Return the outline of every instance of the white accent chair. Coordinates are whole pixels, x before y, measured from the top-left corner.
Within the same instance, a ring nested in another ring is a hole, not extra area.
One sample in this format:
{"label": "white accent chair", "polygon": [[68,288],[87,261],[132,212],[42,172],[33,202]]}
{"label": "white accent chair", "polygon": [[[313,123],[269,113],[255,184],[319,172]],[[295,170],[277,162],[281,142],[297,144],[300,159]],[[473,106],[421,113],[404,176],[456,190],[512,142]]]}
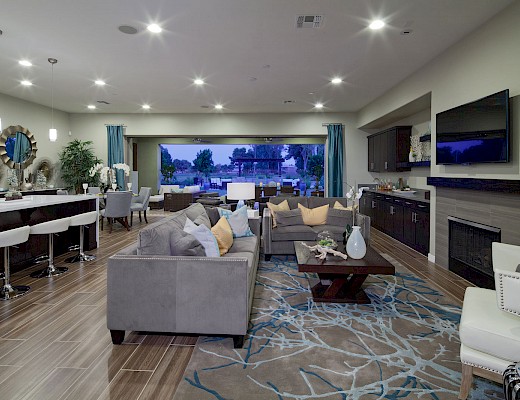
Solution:
{"label": "white accent chair", "polygon": [[509,365],[520,360],[520,272],[515,272],[520,262],[520,246],[492,242],[492,256],[496,291],[492,290],[472,287],[466,289],[460,325],[460,335],[461,345],[460,356],[462,364],[462,378],[459,399],[467,399],[472,386],[472,376],[476,375],[502,383],[502,374]]}

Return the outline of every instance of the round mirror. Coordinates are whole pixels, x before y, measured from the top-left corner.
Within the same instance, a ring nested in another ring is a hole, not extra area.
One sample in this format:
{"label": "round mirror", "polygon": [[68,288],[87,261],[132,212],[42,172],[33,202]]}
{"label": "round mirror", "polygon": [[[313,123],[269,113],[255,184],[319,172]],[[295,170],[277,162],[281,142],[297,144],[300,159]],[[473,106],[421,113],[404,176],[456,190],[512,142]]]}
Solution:
{"label": "round mirror", "polygon": [[0,157],[7,166],[11,168],[19,167],[19,168],[23,169],[30,165],[34,160],[36,156],[36,142],[31,132],[27,129],[19,125],[15,126],[10,126],[2,131],[0,138]]}

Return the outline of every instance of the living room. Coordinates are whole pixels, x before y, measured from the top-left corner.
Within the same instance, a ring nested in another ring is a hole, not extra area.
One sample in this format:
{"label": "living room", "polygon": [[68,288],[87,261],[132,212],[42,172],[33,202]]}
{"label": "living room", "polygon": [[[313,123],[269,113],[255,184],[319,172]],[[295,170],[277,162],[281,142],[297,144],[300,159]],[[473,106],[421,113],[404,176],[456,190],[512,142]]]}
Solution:
{"label": "living room", "polygon": [[[335,123],[344,125],[344,194],[348,185],[373,184],[375,178],[396,183],[400,177],[412,188],[429,192],[430,218],[429,247],[427,259],[380,234],[373,240],[393,258],[407,262],[407,268],[431,269],[435,262],[442,278],[435,288],[450,280],[447,270],[447,228],[440,221],[458,198],[447,189],[428,185],[428,178],[462,178],[516,181],[520,175],[520,106],[519,102],[520,88],[517,67],[520,63],[517,40],[520,35],[520,3],[516,1],[501,1],[488,14],[477,17],[472,3],[465,1],[473,25],[463,27],[451,45],[438,47],[412,70],[396,79],[389,74],[390,85],[373,87],[367,82],[361,90],[378,94],[361,106],[347,111],[331,100],[323,111],[315,110],[312,95],[298,101],[305,104],[300,109],[289,103],[275,109],[254,111],[254,106],[244,112],[237,112],[232,103],[220,111],[199,108],[210,101],[200,91],[193,96],[198,111],[186,110],[179,112],[174,108],[162,108],[159,101],[148,111],[141,111],[133,99],[133,111],[112,112],[110,107],[97,104],[99,110],[67,111],[67,88],[59,85],[63,76],[72,74],[64,50],[57,54],[51,44],[46,45],[44,61],[38,60],[38,68],[45,71],[42,79],[32,87],[20,88],[17,81],[20,75],[14,65],[20,57],[31,57],[22,46],[18,55],[7,49],[6,41],[11,40],[12,22],[7,23],[8,12],[0,18],[0,49],[4,49],[5,59],[1,61],[6,78],[0,90],[0,116],[2,129],[14,124],[26,127],[34,133],[38,146],[37,158],[45,158],[55,164],[62,148],[73,139],[90,140],[97,156],[106,161],[108,151],[106,124],[124,125],[126,163],[131,166],[136,162],[139,173],[139,186],[153,187],[155,194],[159,187],[159,168],[156,153],[158,143],[189,143],[194,138],[210,138],[214,143],[257,138],[297,138],[304,143],[326,142],[327,129],[323,124]],[[410,171],[395,173],[369,172],[367,136],[393,126],[412,125],[412,135],[424,135],[429,129],[434,144],[436,129],[436,114],[508,88],[510,98],[511,147],[510,162],[501,164],[437,165],[433,153],[430,167],[413,167]],[[520,245],[515,228],[510,226],[518,217],[517,194],[499,194],[488,191],[461,191],[464,202],[460,209],[474,211],[472,221],[504,228],[508,236],[502,237],[503,242]],[[109,99],[115,104],[126,94],[122,88],[96,89],[79,101],[83,107],[92,101]],[[406,28],[400,25],[392,28],[401,40],[421,41],[423,53],[427,52],[429,43],[420,26],[413,26],[409,35],[399,33]],[[277,68],[274,61],[258,61],[258,72],[243,71],[244,78],[257,77],[257,81],[247,81],[247,85],[256,85]],[[56,57],[58,62],[53,68],[55,89],[58,95],[52,108],[50,104],[51,66],[46,62],[46,57]],[[458,305],[462,305],[463,287],[449,288]],[[46,138],[51,120],[59,135],[55,143]],[[300,11],[295,5],[293,12],[321,13],[319,5],[308,5],[309,9]],[[7,187],[7,167],[1,166],[0,187]],[[0,352],[6,352],[13,339],[2,337]],[[102,234],[112,252],[117,240]],[[397,63],[398,53],[384,60],[388,63]],[[466,16],[459,10],[452,18],[462,20]],[[187,97],[187,87],[173,89]],[[277,103],[292,99],[292,93],[286,97],[277,98]],[[30,90],[45,92],[43,100]],[[259,90],[245,85],[245,93]],[[349,71],[341,71],[347,84]],[[450,393],[437,398],[457,398]],[[479,1],[476,9],[491,2]],[[331,97],[336,93],[324,83]],[[133,154],[134,143],[138,150],[136,160]],[[93,63],[87,56],[80,63]],[[394,11],[408,2],[398,2]],[[152,77],[142,77],[143,82],[152,81]],[[463,212],[459,217],[468,218],[468,213]],[[482,207],[486,207],[486,217],[482,213]],[[383,46],[383,40],[373,45]],[[154,97],[152,92],[142,97]],[[62,186],[58,178],[54,185]],[[415,393],[406,398],[417,398]],[[496,203],[498,210],[491,210]]]}

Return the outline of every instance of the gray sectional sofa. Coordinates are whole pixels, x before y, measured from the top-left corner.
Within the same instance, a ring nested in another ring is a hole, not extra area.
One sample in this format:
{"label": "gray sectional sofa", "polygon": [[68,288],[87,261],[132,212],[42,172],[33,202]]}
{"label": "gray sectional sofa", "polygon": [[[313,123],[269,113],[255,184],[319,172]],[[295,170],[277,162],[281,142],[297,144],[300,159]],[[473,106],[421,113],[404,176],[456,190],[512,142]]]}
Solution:
{"label": "gray sectional sofa", "polygon": [[142,253],[167,252],[172,230],[182,228],[187,218],[194,220],[207,217],[204,207],[196,203],[140,230],[137,242],[109,258],[107,270],[107,327],[111,330],[113,344],[121,344],[126,331],[141,331],[229,335],[233,337],[235,347],[241,347],[247,331],[259,258],[259,224],[250,226],[255,236],[236,238],[229,252],[221,257],[155,255]]}
{"label": "gray sectional sofa", "polygon": [[[324,231],[328,231],[337,242],[342,242],[347,223],[351,223],[352,219],[351,212],[345,211],[338,213],[329,210],[330,213],[327,219],[327,223],[323,225],[310,226],[302,224],[294,224],[287,226],[277,226],[273,228],[272,214],[267,207],[263,210],[262,225],[262,234],[263,250],[265,254],[265,258],[268,262],[272,255],[295,254],[293,241],[312,241],[317,240],[318,234]],[[313,208],[322,206],[326,204],[332,209],[336,201],[347,207],[347,199],[343,197],[331,197],[327,198],[319,197],[287,197],[279,196],[269,198],[271,203],[278,204],[285,200],[287,200],[291,210],[297,209],[299,203],[308,208]],[[370,238],[370,217],[356,212],[356,225],[361,226],[361,232],[367,244],[369,244]]]}

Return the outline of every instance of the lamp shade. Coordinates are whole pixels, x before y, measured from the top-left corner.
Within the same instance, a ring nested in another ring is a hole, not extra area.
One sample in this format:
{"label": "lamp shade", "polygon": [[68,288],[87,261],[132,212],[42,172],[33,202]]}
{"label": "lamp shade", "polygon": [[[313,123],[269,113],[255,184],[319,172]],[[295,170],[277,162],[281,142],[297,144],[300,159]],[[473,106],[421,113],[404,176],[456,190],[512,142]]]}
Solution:
{"label": "lamp shade", "polygon": [[252,182],[246,182],[242,183],[227,183],[227,198],[231,200],[249,200],[255,198],[255,184]]}

